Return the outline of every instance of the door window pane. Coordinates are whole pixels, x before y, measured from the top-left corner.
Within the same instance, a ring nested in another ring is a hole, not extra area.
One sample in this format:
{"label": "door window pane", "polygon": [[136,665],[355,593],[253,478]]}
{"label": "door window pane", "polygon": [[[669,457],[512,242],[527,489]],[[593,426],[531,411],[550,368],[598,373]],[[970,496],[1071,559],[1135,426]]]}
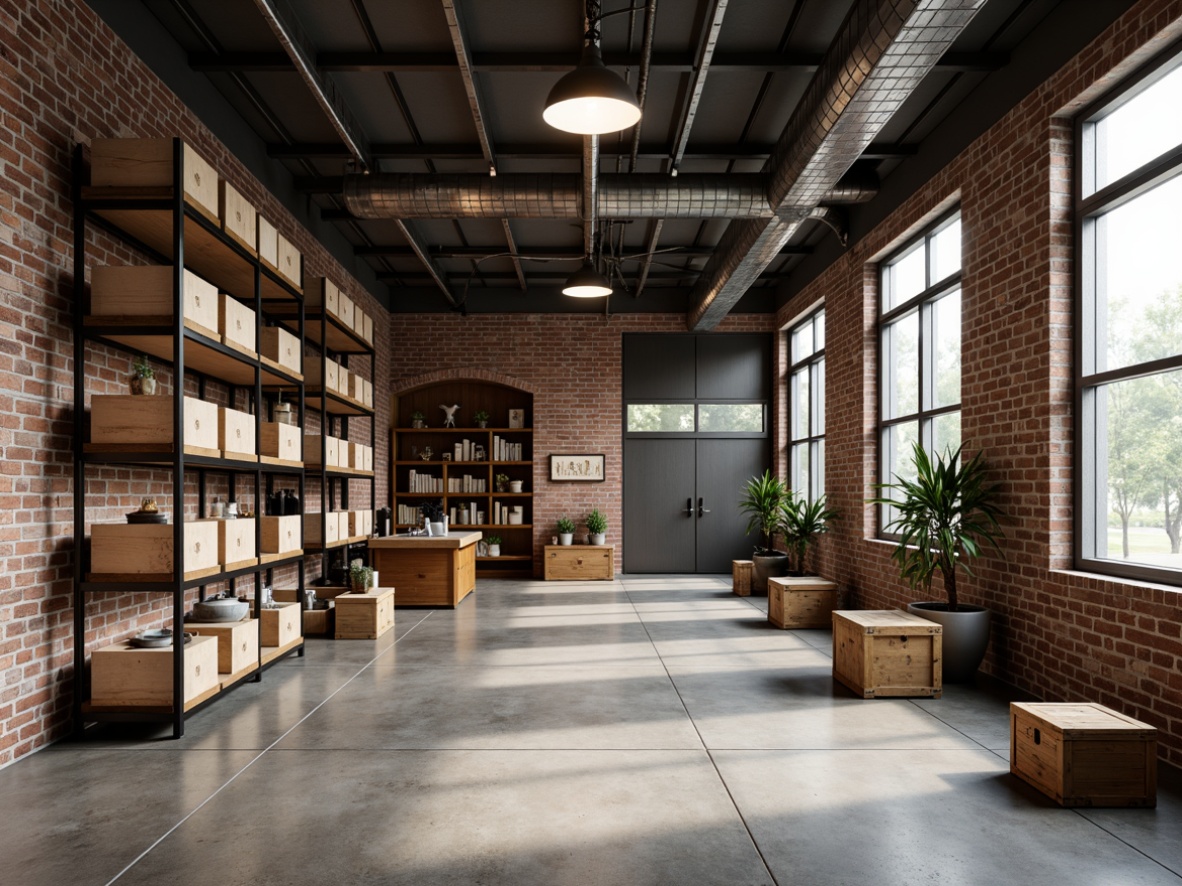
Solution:
{"label": "door window pane", "polygon": [[702,404],[698,405],[699,417],[699,430],[703,432],[740,432],[763,433],[763,405],[755,402],[746,404]]}
{"label": "door window pane", "polygon": [[627,408],[627,431],[632,432],[694,432],[694,404],[629,404]]}

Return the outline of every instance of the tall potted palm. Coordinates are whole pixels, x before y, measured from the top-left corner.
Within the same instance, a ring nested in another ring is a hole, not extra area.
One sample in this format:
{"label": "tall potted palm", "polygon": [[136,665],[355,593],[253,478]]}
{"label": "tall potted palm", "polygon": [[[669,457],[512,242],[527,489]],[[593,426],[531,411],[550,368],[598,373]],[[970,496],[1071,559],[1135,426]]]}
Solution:
{"label": "tall potted palm", "polygon": [[781,502],[780,511],[779,531],[783,535],[789,559],[789,570],[803,575],[806,571],[809,549],[819,536],[829,530],[829,523],[839,518],[836,511],[827,507],[826,496],[822,495],[811,502],[788,491]]}
{"label": "tall potted palm", "polygon": [[740,501],[740,510],[748,516],[747,534],[758,531],[758,542],[753,555],[752,590],[767,593],[767,578],[783,575],[787,562],[787,554],[775,549],[775,538],[780,530],[781,506],[786,496],[792,495],[779,478],[766,469],[762,477],[753,476],[746,484],[743,497]]}
{"label": "tall potted palm", "polygon": [[919,444],[913,445],[914,481],[895,476],[896,483],[878,484],[875,488],[891,490],[895,496],[870,499],[871,503],[894,508],[895,515],[883,528],[898,533],[898,544],[891,556],[912,589],[922,588],[929,595],[936,572],[941,574],[947,601],[915,602],[907,610],[943,625],[943,678],[945,682],[963,682],[971,680],[984,656],[989,640],[990,612],[983,607],[959,602],[957,585],[958,567],[973,576],[969,560],[979,555],[985,542],[1001,552],[996,540],[1002,536],[999,520],[1004,516],[996,503],[1000,486],[986,484],[987,467],[979,452],[966,462],[961,460],[961,449],[931,458]]}

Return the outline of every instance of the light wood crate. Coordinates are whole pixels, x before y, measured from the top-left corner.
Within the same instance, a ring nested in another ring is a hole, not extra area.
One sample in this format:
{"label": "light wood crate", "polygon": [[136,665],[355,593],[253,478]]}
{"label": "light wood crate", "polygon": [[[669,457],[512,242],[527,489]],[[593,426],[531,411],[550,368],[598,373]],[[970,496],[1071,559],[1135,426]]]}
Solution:
{"label": "light wood crate", "polygon": [[229,675],[238,675],[258,665],[260,628],[258,620],[249,617],[241,621],[222,623],[186,621],[185,631],[202,636],[217,638],[217,669],[219,673]]}
{"label": "light wood crate", "polygon": [[1010,704],[1010,771],[1065,807],[1154,807],[1156,802],[1157,729],[1097,703],[1015,703]]}
{"label": "light wood crate", "polygon": [[329,391],[341,394],[340,379],[340,374],[343,370],[335,360],[313,357],[305,361],[306,370],[305,377],[305,384],[315,389],[322,386]]}
{"label": "light wood crate", "polygon": [[218,560],[224,572],[256,565],[258,561],[256,539],[256,518],[236,518],[234,519],[215,519],[207,521],[216,525],[218,541]]}
{"label": "light wood crate", "polygon": [[244,197],[227,181],[221,180],[219,184],[219,214],[222,230],[232,239],[253,255],[257,255],[257,213],[253,205]]}
{"label": "light wood crate", "polygon": [[335,639],[377,639],[394,627],[395,622],[394,607],[395,588],[379,588],[363,594],[351,593],[335,596]]}
{"label": "light wood crate", "polygon": [[340,466],[340,456],[339,452],[342,441],[332,436],[325,436],[323,442],[323,449],[320,435],[306,435],[304,443],[305,463],[311,465],[322,465],[326,467],[335,467]]}
{"label": "light wood crate", "polygon": [[349,520],[349,537],[368,536],[372,534],[373,528],[373,510],[359,510],[348,512]]}
{"label": "light wood crate", "polygon": [[[97,444],[117,444],[127,446],[161,447],[173,444],[173,395],[94,395],[91,402],[91,442]],[[218,440],[218,408],[216,404],[184,397],[184,418],[183,445],[189,453],[220,457],[220,451]]]}
{"label": "light wood crate", "polygon": [[[171,319],[173,315],[173,265],[143,265],[139,266],[97,266],[92,270],[90,312],[92,316]],[[218,341],[218,288],[184,268],[182,287],[182,309],[185,325],[203,335]]]}
{"label": "light wood crate", "polygon": [[612,580],[614,576],[614,546],[576,545],[564,546],[546,545],[544,549],[544,580]]}
{"label": "light wood crate", "polygon": [[275,268],[281,276],[298,289],[302,289],[303,274],[302,269],[302,257],[300,251],[283,235],[277,232],[277,260]]}
{"label": "light wood crate", "polygon": [[282,603],[273,609],[260,609],[260,642],[263,647],[275,648],[284,646],[302,636],[301,608],[299,603]]}
{"label": "light wood crate", "polygon": [[257,247],[259,259],[274,270],[278,266],[278,232],[275,226],[260,214],[257,217]]}
{"label": "light wood crate", "polygon": [[832,613],[833,639],[833,677],[863,698],[886,697],[940,697],[942,693],[942,626],[900,610],[836,611]]}
{"label": "light wood crate", "polygon": [[[174,573],[173,528],[172,524],[108,524],[96,523],[91,526],[91,573],[102,575],[123,575],[143,577],[154,576],[154,580],[168,581]],[[186,578],[220,572],[218,554],[218,521],[203,520],[184,523],[184,566]]]}
{"label": "light wood crate", "polygon": [[362,321],[360,334],[365,342],[372,345],[374,340],[373,319],[369,314],[361,313]]}
{"label": "light wood crate", "polygon": [[255,415],[223,407],[218,407],[218,446],[225,458],[257,462],[256,431]]}
{"label": "light wood crate", "polygon": [[732,589],[734,594],[745,597],[751,595],[751,590],[753,562],[749,560],[732,560]]}
{"label": "light wood crate", "polygon": [[322,308],[331,316],[339,319],[339,301],[340,293],[339,288],[331,279],[324,277],[310,277],[305,292],[305,308],[309,310],[316,308]]}
{"label": "light wood crate", "polygon": [[[99,138],[92,140],[90,148],[91,168],[91,185],[97,187],[172,187],[174,180],[173,155],[173,138]],[[182,160],[184,168],[183,189],[186,201],[197,208],[213,222],[218,222],[218,176],[212,165],[186,142],[182,150]]]}
{"label": "light wood crate", "polygon": [[[173,705],[173,647],[137,648],[125,641],[96,650],[91,657],[91,705],[97,707],[167,707]],[[218,640],[213,637],[197,636],[185,644],[183,655],[183,704],[187,707],[219,689],[218,664]]]}
{"label": "light wood crate", "polygon": [[233,349],[252,357],[257,356],[256,341],[257,316],[254,310],[226,293],[221,293],[218,300],[219,308],[218,330],[222,343]]}
{"label": "light wood crate", "polygon": [[262,422],[260,429],[260,453],[265,456],[293,462],[302,462],[303,431],[298,427],[279,422]]}
{"label": "light wood crate", "polygon": [[816,576],[799,576],[795,577],[768,577],[768,621],[781,629],[829,629],[832,625],[832,613],[837,609],[838,589],[836,584]]}
{"label": "light wood crate", "polygon": [[309,513],[304,515],[304,536],[306,543],[310,545],[323,546],[331,545],[339,542],[342,538],[340,534],[340,522],[336,514],[332,512],[327,514],[317,513]]}
{"label": "light wood crate", "polygon": [[338,304],[337,315],[341,323],[348,329],[352,330],[355,319],[355,306],[353,300],[343,292],[338,292]]}
{"label": "light wood crate", "polygon": [[264,516],[260,518],[261,522],[262,554],[282,554],[298,552],[301,548],[301,534],[302,518],[299,514],[282,516]]}
{"label": "light wood crate", "polygon": [[302,374],[302,353],[298,338],[282,327],[270,326],[265,326],[260,329],[261,354],[281,368],[298,375]]}

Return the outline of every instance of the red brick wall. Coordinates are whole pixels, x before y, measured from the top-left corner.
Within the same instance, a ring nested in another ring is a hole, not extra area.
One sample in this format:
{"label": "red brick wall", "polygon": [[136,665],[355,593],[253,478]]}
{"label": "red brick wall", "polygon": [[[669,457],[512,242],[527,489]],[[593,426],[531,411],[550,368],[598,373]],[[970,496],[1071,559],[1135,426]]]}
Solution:
{"label": "red brick wall", "polygon": [[[520,387],[533,393],[534,436],[533,523],[536,574],[541,575],[541,549],[556,532],[555,522],[566,515],[577,521],[593,507],[601,508],[608,520],[608,542],[616,545],[617,569],[623,561],[622,524],[622,335],[627,332],[686,332],[685,315],[561,315],[525,314],[515,315],[395,314],[391,322],[391,340],[396,343],[391,358],[391,391],[395,393],[447,378],[476,378]],[[574,451],[606,454],[605,484],[550,483],[548,454]],[[732,315],[720,325],[718,332],[759,332],[773,329],[770,315]]]}
{"label": "red brick wall", "polygon": [[840,580],[858,608],[896,607],[914,598],[888,559],[893,546],[875,539],[874,512],[863,504],[876,477],[876,259],[946,207],[960,202],[964,233],[962,409],[965,446],[983,451],[1004,487],[1004,507],[1011,516],[1001,557],[987,557],[962,592],[966,601],[987,605],[995,612],[994,637],[985,669],[1046,700],[1095,700],[1159,727],[1166,760],[1182,764],[1182,601],[1177,588],[1099,578],[1072,572],[1072,334],[1071,114],[1182,33],[1182,3],[1148,0],[1139,3],[1066,67],[1030,95],[781,310],[777,321],[787,324],[823,296],[827,314],[827,479],[831,503],[848,516],[825,542],[824,571]]}
{"label": "red brick wall", "polygon": [[[106,136],[185,137],[304,252],[306,273],[330,275],[375,318],[380,307],[278,203],[81,0],[0,0],[0,499],[0,767],[62,735],[68,726],[72,671],[72,558],[74,554],[72,480],[73,401],[71,160],[75,144]],[[116,640],[140,628],[164,624],[166,600],[159,596],[127,593],[88,601],[87,646]],[[165,499],[171,487],[168,474],[112,470],[88,472],[87,492],[92,518],[117,520],[149,493]],[[117,351],[90,347],[88,394],[125,390],[127,359]],[[139,263],[144,259],[103,235],[92,235],[88,249],[94,264]],[[378,322],[378,378],[388,377],[388,330]],[[385,491],[386,442],[379,435],[379,499]],[[379,403],[378,428],[387,428],[386,403]],[[187,508],[193,510],[196,487],[191,482]]]}

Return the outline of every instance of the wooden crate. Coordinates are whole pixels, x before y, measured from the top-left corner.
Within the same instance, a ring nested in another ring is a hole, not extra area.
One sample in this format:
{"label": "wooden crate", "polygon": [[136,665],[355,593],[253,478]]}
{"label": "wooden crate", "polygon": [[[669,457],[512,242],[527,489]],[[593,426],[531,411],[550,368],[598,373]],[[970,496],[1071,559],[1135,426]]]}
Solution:
{"label": "wooden crate", "polygon": [[360,333],[364,341],[371,345],[373,344],[374,337],[373,322],[373,318],[369,315],[365,313],[361,313],[362,323]]}
{"label": "wooden crate", "polygon": [[[349,593],[352,588],[344,586],[317,586],[309,585],[305,587],[314,590],[318,599],[334,600],[338,595]],[[301,602],[300,593],[297,586],[273,588],[273,599],[277,602]]]}
{"label": "wooden crate", "polygon": [[265,326],[260,329],[260,344],[261,354],[281,368],[298,375],[302,373],[303,356],[298,338],[282,327]]}
{"label": "wooden crate", "polygon": [[257,244],[258,256],[261,261],[273,269],[277,269],[278,259],[278,232],[275,226],[260,214],[257,217]]}
{"label": "wooden crate", "polygon": [[253,255],[257,254],[257,212],[251,203],[244,197],[227,181],[221,180],[219,184],[219,215],[222,229],[229,237],[247,250]]}
{"label": "wooden crate", "polygon": [[833,677],[862,697],[940,697],[942,693],[942,626],[900,610],[876,611],[834,611],[832,615],[833,637]]}
{"label": "wooden crate", "polygon": [[[170,321],[173,315],[173,265],[143,265],[139,266],[99,266],[92,270],[90,312],[92,316],[137,318],[152,317]],[[218,288],[184,268],[182,286],[182,310],[186,327],[218,341]]]}
{"label": "wooden crate", "polygon": [[614,546],[610,545],[597,546],[591,545],[564,546],[546,545],[544,551],[544,580],[612,580],[614,576]]}
{"label": "wooden crate", "polygon": [[327,636],[333,635],[335,631],[335,604],[330,601],[329,608],[314,610],[302,610],[302,630],[304,635]]}
{"label": "wooden crate", "polygon": [[[174,572],[173,539],[173,526],[169,524],[96,523],[91,526],[91,573],[109,575],[159,576],[159,580],[168,580]],[[217,521],[193,521],[184,523],[184,562],[185,576],[219,572]]]}
{"label": "wooden crate", "polygon": [[282,234],[277,232],[277,256],[276,269],[281,276],[298,289],[302,288],[303,273],[302,266],[302,257],[300,251]]}
{"label": "wooden crate", "polygon": [[304,536],[306,543],[310,545],[323,546],[334,544],[341,540],[339,529],[339,521],[335,513],[330,512],[326,515],[319,513],[309,513],[304,515]]}
{"label": "wooden crate", "polygon": [[252,461],[257,461],[256,432],[255,415],[223,407],[218,407],[218,446],[225,458]]}
{"label": "wooden crate", "polygon": [[1015,703],[1010,704],[1010,771],[1065,807],[1090,806],[1123,807],[1155,807],[1156,801],[1157,729],[1098,704],[1090,703]]}
{"label": "wooden crate", "polygon": [[262,422],[260,429],[260,455],[296,462],[302,461],[302,448],[303,436],[302,431],[299,427],[280,422]]}
{"label": "wooden crate", "polygon": [[363,452],[364,460],[362,468],[368,471],[373,471],[374,467],[373,462],[374,450],[372,446],[366,445],[363,448]]}
{"label": "wooden crate", "polygon": [[733,593],[739,596],[750,596],[751,592],[753,562],[749,560],[732,560],[732,585]]}
{"label": "wooden crate", "polygon": [[350,373],[349,380],[349,396],[356,401],[364,403],[365,395],[364,387],[365,385],[365,379],[357,373]]}
{"label": "wooden crate", "polygon": [[350,511],[337,511],[330,513],[330,519],[335,517],[337,528],[337,535],[339,540],[343,541],[350,538],[349,530],[350,530]]}
{"label": "wooden crate", "polygon": [[215,519],[201,522],[211,522],[217,526],[218,560],[224,572],[257,565],[256,526],[256,518],[236,518],[234,519]]}
{"label": "wooden crate", "polygon": [[335,598],[335,639],[377,639],[394,627],[394,588],[378,588],[362,594],[353,593],[341,594]]}
{"label": "wooden crate", "polygon": [[335,467],[340,466],[339,448],[343,441],[331,436],[325,436],[323,442],[324,451],[322,454],[321,435],[306,435],[304,443],[305,463],[311,465],[321,465],[323,456],[323,467]]}
{"label": "wooden crate", "polygon": [[226,293],[221,293],[218,300],[219,308],[219,317],[218,330],[222,343],[240,352],[245,353],[253,357],[257,355],[256,346],[256,338],[257,316],[254,310]]}
{"label": "wooden crate", "polygon": [[[173,444],[173,397],[169,395],[94,395],[91,404],[91,442],[98,444],[118,444],[130,446],[158,447]],[[184,418],[183,445],[189,453],[220,457],[220,451],[218,440],[218,408],[216,404],[184,397]]]}
{"label": "wooden crate", "polygon": [[374,407],[373,386],[372,382],[367,379],[363,379],[363,390],[364,392],[362,400],[365,406],[372,409]]}
{"label": "wooden crate", "polygon": [[338,303],[337,316],[344,328],[352,330],[355,318],[355,308],[353,300],[343,292],[338,292]]}
{"label": "wooden crate", "polygon": [[769,577],[768,582],[768,621],[781,629],[829,629],[832,625],[832,613],[837,609],[838,591],[836,584],[816,576],[799,576],[795,577]]}
{"label": "wooden crate", "polygon": [[329,391],[340,393],[340,375],[342,368],[332,359],[315,357],[306,359],[305,383],[311,388],[318,388],[322,386]]}
{"label": "wooden crate", "polygon": [[[173,647],[136,648],[125,641],[95,650],[91,659],[91,705],[98,707],[138,707],[142,706],[167,707],[173,704]],[[219,688],[218,668],[218,641],[215,637],[197,636],[185,645],[183,652],[183,704],[188,706]]]}
{"label": "wooden crate", "polygon": [[281,603],[275,609],[260,609],[260,646],[273,648],[284,646],[302,636],[301,608],[299,603]]}
{"label": "wooden crate", "polygon": [[302,518],[299,514],[282,516],[264,516],[260,518],[261,524],[262,554],[281,554],[294,552],[301,549],[301,530]]}
{"label": "wooden crate", "polygon": [[373,528],[373,510],[359,510],[348,512],[349,520],[349,537],[368,536],[372,534]]}
{"label": "wooden crate", "polygon": [[340,294],[339,287],[327,277],[310,277],[305,292],[305,308],[310,312],[317,308],[322,308],[331,316],[339,319],[339,298]]}
{"label": "wooden crate", "polygon": [[187,632],[217,639],[217,671],[222,674],[236,675],[258,665],[259,651],[259,621],[249,617],[239,622],[216,623],[187,621],[184,628]]}
{"label": "wooden crate", "polygon": [[[91,185],[97,187],[172,187],[174,180],[173,155],[173,138],[99,138],[93,140],[90,147],[91,169]],[[197,208],[212,221],[218,222],[218,176],[212,165],[187,143],[183,145],[183,189],[186,201]]]}

